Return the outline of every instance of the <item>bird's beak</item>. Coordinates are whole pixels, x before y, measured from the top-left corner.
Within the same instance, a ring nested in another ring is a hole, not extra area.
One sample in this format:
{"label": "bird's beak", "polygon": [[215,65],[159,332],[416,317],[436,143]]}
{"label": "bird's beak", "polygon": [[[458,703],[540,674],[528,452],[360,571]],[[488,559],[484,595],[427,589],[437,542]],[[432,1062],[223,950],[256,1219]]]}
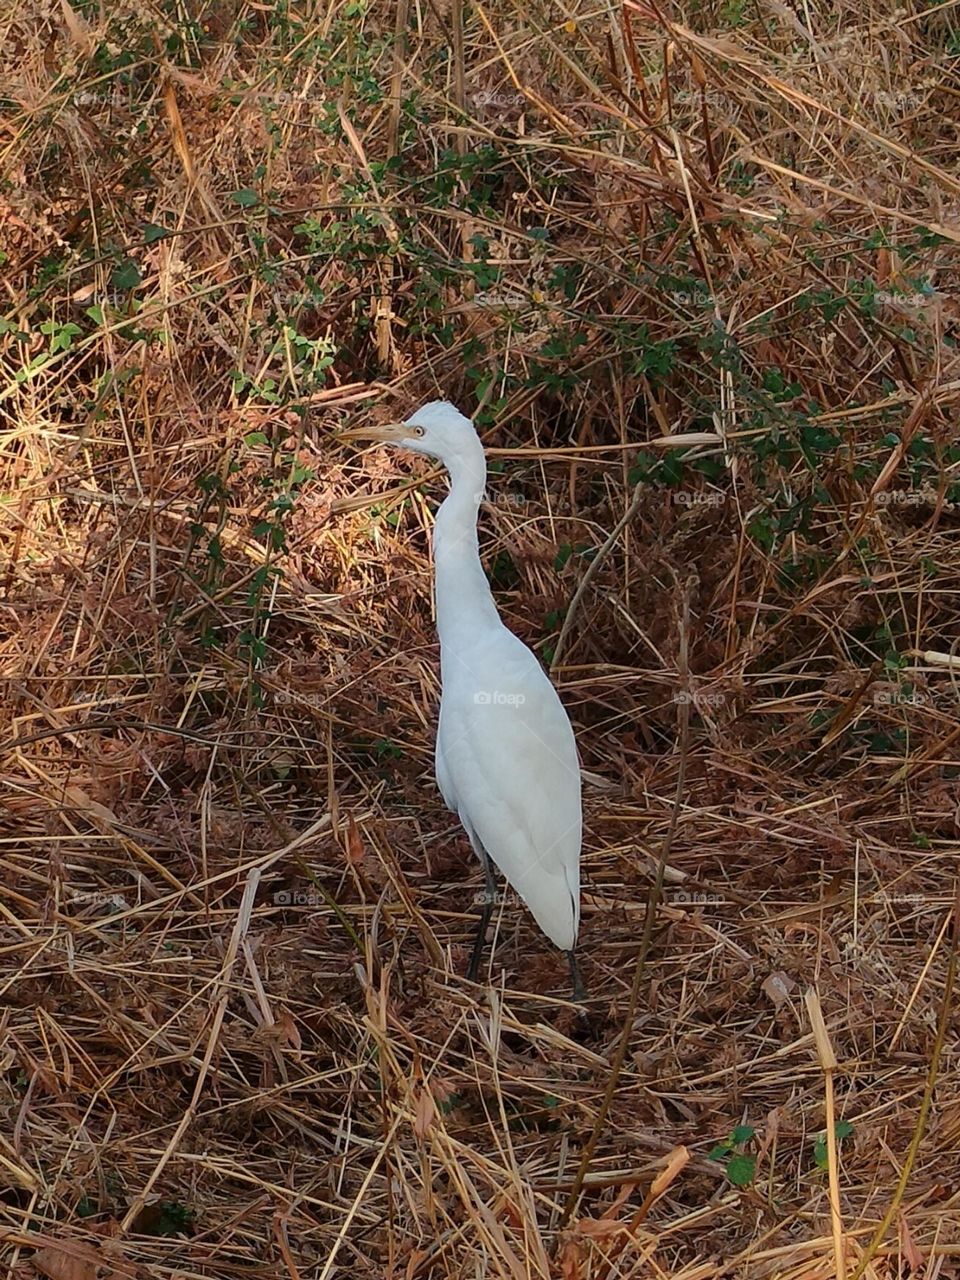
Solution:
{"label": "bird's beak", "polygon": [[378,426],[374,425],[362,426],[346,430],[339,433],[337,439],[347,441],[398,442],[409,435],[409,428],[403,423],[388,423]]}

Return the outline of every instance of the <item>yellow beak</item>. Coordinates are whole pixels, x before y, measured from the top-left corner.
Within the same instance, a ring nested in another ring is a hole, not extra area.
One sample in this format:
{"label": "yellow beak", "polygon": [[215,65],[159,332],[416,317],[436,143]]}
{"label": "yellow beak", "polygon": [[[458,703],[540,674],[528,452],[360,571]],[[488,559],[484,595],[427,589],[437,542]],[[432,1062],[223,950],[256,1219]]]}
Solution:
{"label": "yellow beak", "polygon": [[349,429],[339,433],[337,437],[339,440],[350,441],[397,442],[409,436],[410,430],[404,423],[388,423],[378,426],[372,424]]}

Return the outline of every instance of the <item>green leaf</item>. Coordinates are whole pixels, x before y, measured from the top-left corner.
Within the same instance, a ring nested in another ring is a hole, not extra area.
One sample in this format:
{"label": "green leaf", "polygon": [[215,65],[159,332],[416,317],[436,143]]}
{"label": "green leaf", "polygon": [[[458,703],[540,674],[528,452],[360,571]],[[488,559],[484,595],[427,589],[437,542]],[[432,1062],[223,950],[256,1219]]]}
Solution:
{"label": "green leaf", "polygon": [[748,535],[765,551],[771,551],[777,536],[770,515],[765,511],[759,511],[748,521],[747,528]]}
{"label": "green leaf", "polygon": [[153,243],[160,239],[168,237],[170,233],[166,228],[157,224],[147,223],[143,227],[143,237],[144,243],[148,245]]}
{"label": "green leaf", "polygon": [[28,379],[48,362],[50,358],[50,352],[40,352],[23,368],[17,371],[15,378],[15,382],[20,383],[26,382]]}
{"label": "green leaf", "polygon": [[230,199],[242,207],[250,207],[259,203],[259,195],[253,189],[245,188],[231,193]]}
{"label": "green leaf", "polygon": [[253,431],[248,433],[244,437],[244,442],[249,447],[254,447],[260,445],[266,445],[269,443],[268,438],[264,432],[260,431]]}
{"label": "green leaf", "polygon": [[[815,1163],[819,1169],[825,1170],[829,1167],[827,1134],[822,1134],[814,1141],[813,1155]],[[854,1131],[854,1127],[851,1122],[844,1120],[835,1121],[834,1131],[837,1141],[841,1142],[846,1138],[851,1136]]]}
{"label": "green leaf", "polygon": [[738,1153],[730,1157],[726,1167],[726,1174],[730,1182],[736,1186],[747,1186],[753,1181],[756,1171],[756,1157],[750,1154]]}
{"label": "green leaf", "polygon": [[724,1160],[729,1156],[731,1149],[729,1142],[720,1142],[708,1153],[708,1159],[716,1161]]}
{"label": "green leaf", "polygon": [[510,588],[515,587],[520,580],[520,576],[508,551],[500,551],[494,556],[490,569],[490,579],[495,585]]}
{"label": "green leaf", "polygon": [[69,322],[61,326],[56,326],[52,329],[44,330],[51,334],[50,352],[54,353],[61,351],[66,351],[70,349],[74,336],[82,332],[81,327],[71,322]]}
{"label": "green leaf", "polygon": [[750,1141],[755,1135],[755,1129],[747,1124],[735,1127],[731,1134],[731,1141],[735,1144],[743,1144]]}
{"label": "green leaf", "polygon": [[94,304],[84,309],[84,314],[88,316],[96,325],[104,325],[104,314],[102,306],[98,304]]}
{"label": "green leaf", "polygon": [[111,274],[111,283],[112,287],[119,290],[128,291],[135,289],[140,285],[142,278],[136,263],[131,259],[126,259],[123,263],[117,266]]}
{"label": "green leaf", "polygon": [[635,485],[650,478],[659,461],[656,456],[644,451],[637,453],[634,465],[627,476],[629,485]]}

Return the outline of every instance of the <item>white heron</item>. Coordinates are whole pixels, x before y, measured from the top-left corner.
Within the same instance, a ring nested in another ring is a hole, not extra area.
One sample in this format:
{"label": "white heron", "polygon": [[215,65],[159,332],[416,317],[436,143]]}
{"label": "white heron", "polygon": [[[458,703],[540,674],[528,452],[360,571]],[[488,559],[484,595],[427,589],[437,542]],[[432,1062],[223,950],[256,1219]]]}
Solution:
{"label": "white heron", "polygon": [[448,402],[431,402],[403,422],[344,431],[341,438],[382,442],[438,459],[450,474],[450,491],[436,515],[433,540],[437,629],[440,643],[442,689],[435,757],[437,783],[448,808],[459,816],[485,874],[484,904],[468,974],[474,980],[496,896],[495,864],[528,907],[545,935],[568,957],[576,1000],[586,997],[574,956],[580,915],[581,777],[574,733],[559,696],[532,651],[502,623],[478,554],[477,516],[487,480],[484,448],[471,421]]}

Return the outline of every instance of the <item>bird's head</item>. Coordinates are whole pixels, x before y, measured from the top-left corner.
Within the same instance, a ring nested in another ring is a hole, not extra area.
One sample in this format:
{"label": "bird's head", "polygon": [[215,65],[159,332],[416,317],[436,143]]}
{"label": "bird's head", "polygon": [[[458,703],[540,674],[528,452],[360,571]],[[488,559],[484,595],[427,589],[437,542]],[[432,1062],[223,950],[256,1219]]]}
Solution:
{"label": "bird's head", "polygon": [[439,459],[450,470],[459,460],[482,456],[482,447],[472,422],[447,401],[436,401],[424,405],[403,422],[359,427],[341,433],[339,439],[377,441]]}

